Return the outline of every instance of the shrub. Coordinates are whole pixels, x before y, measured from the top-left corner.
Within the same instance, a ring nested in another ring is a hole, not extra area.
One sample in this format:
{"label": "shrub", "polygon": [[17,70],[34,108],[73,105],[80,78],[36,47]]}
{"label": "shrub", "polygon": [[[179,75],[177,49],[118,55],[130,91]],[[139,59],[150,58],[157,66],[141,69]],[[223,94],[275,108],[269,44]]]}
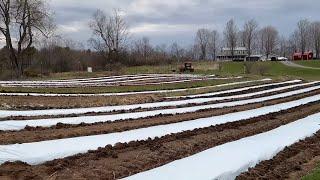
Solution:
{"label": "shrub", "polygon": [[39,77],[40,75],[40,73],[35,70],[29,69],[25,71],[24,74],[26,77]]}
{"label": "shrub", "polygon": [[245,62],[244,65],[245,70],[245,74],[250,74],[261,75],[263,76],[267,74],[270,69],[270,66],[269,65],[265,63],[255,62]]}

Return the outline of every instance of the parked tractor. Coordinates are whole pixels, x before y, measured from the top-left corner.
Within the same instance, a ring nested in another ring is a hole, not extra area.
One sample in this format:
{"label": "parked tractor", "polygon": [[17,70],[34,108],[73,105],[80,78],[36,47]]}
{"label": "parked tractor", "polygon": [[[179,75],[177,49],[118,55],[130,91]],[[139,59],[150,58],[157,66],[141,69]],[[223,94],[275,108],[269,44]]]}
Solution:
{"label": "parked tractor", "polygon": [[186,62],[180,67],[179,71],[180,69],[180,73],[189,72],[194,72],[194,68],[193,67],[192,62]]}

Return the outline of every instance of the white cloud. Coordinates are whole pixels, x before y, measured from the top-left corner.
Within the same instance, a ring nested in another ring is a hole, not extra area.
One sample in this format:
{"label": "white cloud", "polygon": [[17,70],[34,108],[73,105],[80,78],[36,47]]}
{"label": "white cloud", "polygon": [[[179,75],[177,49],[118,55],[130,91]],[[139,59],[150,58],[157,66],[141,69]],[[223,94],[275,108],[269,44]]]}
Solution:
{"label": "white cloud", "polygon": [[188,32],[196,30],[194,29],[196,28],[192,25],[185,24],[181,25],[163,24],[141,24],[141,25],[131,28],[130,31],[132,33],[167,33]]}
{"label": "white cloud", "polygon": [[61,33],[74,33],[79,32],[86,28],[87,28],[88,25],[89,24],[84,21],[74,21],[68,24],[62,24],[58,25],[58,32]]}
{"label": "white cloud", "polygon": [[[133,14],[146,15],[164,15],[169,12],[174,12],[178,10],[183,7],[184,8],[188,8],[193,7],[197,4],[198,0],[135,0],[129,5],[128,9],[129,13]],[[164,9],[159,9],[159,7],[162,8],[166,8]]]}

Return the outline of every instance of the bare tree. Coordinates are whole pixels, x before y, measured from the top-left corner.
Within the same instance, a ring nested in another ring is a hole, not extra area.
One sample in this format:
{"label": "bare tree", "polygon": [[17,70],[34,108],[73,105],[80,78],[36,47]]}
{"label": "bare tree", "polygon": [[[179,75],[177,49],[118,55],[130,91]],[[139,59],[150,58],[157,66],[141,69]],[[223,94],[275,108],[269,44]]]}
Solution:
{"label": "bare tree", "polygon": [[224,33],[225,38],[227,45],[230,49],[231,50],[231,54],[234,58],[234,51],[236,47],[237,43],[237,39],[238,29],[233,19],[232,19],[228,21],[225,28]]}
{"label": "bare tree", "polygon": [[297,31],[295,31],[290,35],[289,40],[289,42],[291,46],[291,53],[292,53],[296,52],[299,48],[299,36]]}
{"label": "bare tree", "polygon": [[238,33],[238,40],[237,44],[238,42],[238,46],[245,47],[246,45],[246,41],[245,32],[240,30]]}
{"label": "bare tree", "polygon": [[124,19],[121,15],[120,10],[114,10],[112,15],[108,16],[101,10],[97,10],[94,14],[92,19],[89,25],[93,33],[97,37],[89,40],[93,47],[97,50],[104,53],[106,55],[106,59],[110,61],[111,60],[119,60],[119,53],[121,49],[125,46],[125,43],[128,37],[129,32],[128,31],[128,27]]}
{"label": "bare tree", "polygon": [[146,61],[147,59],[151,54],[153,50],[153,48],[151,44],[150,45],[150,41],[149,38],[145,37],[142,37],[144,38],[135,41],[133,45],[133,49],[132,50],[135,55],[139,57],[137,58],[141,58]]}
{"label": "bare tree", "polygon": [[210,31],[207,29],[200,29],[197,31],[196,40],[196,44],[200,51],[200,60],[203,60],[207,58],[207,52],[209,43]]}
{"label": "bare tree", "polygon": [[320,57],[320,22],[318,21],[311,23],[311,34],[312,38],[311,38],[313,42],[312,41],[313,47],[313,48],[315,51],[316,58],[319,59]]}
{"label": "bare tree", "polygon": [[175,41],[170,47],[170,51],[171,55],[172,58],[177,60],[179,63],[183,57],[184,53],[184,49],[179,46]]}
{"label": "bare tree", "polygon": [[289,55],[288,48],[289,50],[288,45],[289,44],[287,39],[283,36],[282,35],[279,39],[279,54],[284,57],[287,57]]}
{"label": "bare tree", "polygon": [[252,55],[252,51],[254,40],[256,37],[257,36],[258,24],[254,19],[247,21],[244,26],[243,37],[244,35],[244,45],[247,49],[248,51],[248,55],[250,56]]}
{"label": "bare tree", "polygon": [[52,24],[52,20],[50,17],[49,11],[44,1],[40,0],[0,0],[0,31],[4,36],[6,40],[6,47],[9,52],[9,58],[11,62],[11,67],[15,70],[17,78],[23,75],[25,67],[25,60],[31,55],[34,48],[32,46],[34,43],[35,39],[39,34],[47,36],[53,28]]}
{"label": "bare tree", "polygon": [[260,30],[261,46],[262,44],[261,48],[264,53],[267,57],[268,59],[270,54],[274,53],[274,51],[277,45],[278,36],[278,32],[275,28],[271,26],[267,26]]}
{"label": "bare tree", "polygon": [[309,36],[310,24],[309,20],[305,19],[301,20],[300,20],[297,25],[297,30],[296,30],[298,34],[298,36],[299,46],[302,53],[303,53],[307,50],[309,43]]}
{"label": "bare tree", "polygon": [[208,51],[210,55],[213,60],[217,60],[216,59],[219,43],[219,32],[215,30],[213,30],[210,34],[209,38],[208,47]]}

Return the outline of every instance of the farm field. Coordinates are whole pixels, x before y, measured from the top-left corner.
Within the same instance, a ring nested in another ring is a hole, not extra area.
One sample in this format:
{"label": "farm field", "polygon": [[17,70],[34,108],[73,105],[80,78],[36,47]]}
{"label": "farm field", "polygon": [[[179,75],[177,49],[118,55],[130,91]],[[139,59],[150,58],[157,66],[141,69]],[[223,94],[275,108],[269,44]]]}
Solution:
{"label": "farm field", "polygon": [[0,5],[0,180],[218,180],[320,180],[320,13],[320,1],[274,1],[266,0],[230,1],[212,0],[208,1],[176,0],[165,1],[153,0],[108,1],[104,0],[79,1],[65,0],[1,0]]}
{"label": "farm field", "polygon": [[320,68],[320,61],[318,60],[313,60],[311,61],[299,61],[295,62],[295,63],[305,66],[309,67]]}
{"label": "farm field", "polygon": [[[72,94],[89,94],[110,93],[133,92],[141,91],[168,90],[173,89],[209,86],[221,83],[226,83],[236,81],[233,79],[219,79],[217,78],[230,77],[238,77],[240,76],[248,80],[266,78],[271,78],[275,80],[292,79],[320,80],[320,71],[316,69],[306,69],[290,67],[286,66],[279,62],[257,62],[253,63],[235,62],[217,62],[208,61],[204,62],[194,62],[195,73],[193,75],[201,76],[204,78],[213,74],[216,75],[215,79],[208,78],[203,81],[194,81],[191,83],[187,82],[191,79],[192,74],[187,77],[173,77],[179,79],[180,83],[174,83],[171,78],[171,82],[162,83],[158,83],[153,79],[142,82],[137,79],[133,79],[134,83],[124,82],[120,82],[120,86],[113,86],[111,82],[105,82],[110,86],[95,86],[94,83],[89,83],[89,87],[82,86],[77,88],[77,85],[65,87],[66,83],[61,87],[43,87],[45,84],[41,87],[23,86],[17,84],[13,86],[0,86],[0,93],[17,93],[21,92],[28,93],[56,93],[61,94],[65,93]],[[32,79],[29,81],[37,81],[56,80],[58,79],[63,80],[84,78],[97,78],[113,76],[121,76],[121,74],[136,75],[159,74],[160,76],[173,75],[172,69],[175,69],[180,65],[177,64],[173,65],[149,66],[125,67],[119,71],[87,73],[64,73],[52,74],[47,77]],[[246,66],[252,67],[253,71],[245,72]]]}
{"label": "farm field", "polygon": [[[130,83],[135,88],[151,83],[161,84],[163,88],[157,89],[141,89],[136,91],[72,93],[68,91],[54,92],[1,92],[0,97],[1,101],[0,120],[0,179],[153,179],[233,179],[296,179],[317,177],[320,153],[319,135],[320,131],[320,81],[292,77],[266,76],[247,76],[236,73],[213,75],[208,73],[200,75],[194,74],[185,75],[142,73],[128,75],[75,78],[63,80],[20,81],[0,82],[4,88],[22,88],[41,89],[50,88],[57,89],[67,87],[76,88],[87,85],[89,90],[93,88],[116,88],[122,83]],[[239,64],[231,63],[227,66],[239,66]],[[180,86],[184,83],[193,85]]]}

